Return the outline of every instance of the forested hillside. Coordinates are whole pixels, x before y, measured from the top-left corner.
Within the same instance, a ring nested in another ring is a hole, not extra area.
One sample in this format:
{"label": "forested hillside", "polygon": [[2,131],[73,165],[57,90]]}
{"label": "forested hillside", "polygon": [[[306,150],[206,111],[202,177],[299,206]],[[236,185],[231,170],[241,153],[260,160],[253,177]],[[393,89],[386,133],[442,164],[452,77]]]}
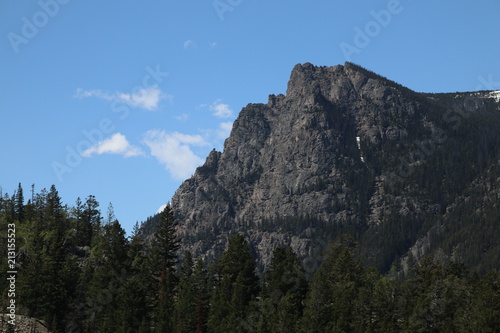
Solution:
{"label": "forested hillside", "polygon": [[[500,326],[500,274],[492,270],[480,275],[470,273],[461,263],[452,260],[442,252],[432,257],[426,257],[417,262],[406,279],[399,279],[394,271],[383,275],[376,269],[364,266],[360,260],[358,243],[352,236],[343,234],[330,243],[320,243],[305,260],[301,260],[291,247],[275,247],[265,273],[259,276],[256,264],[258,259],[243,235],[231,236],[222,254],[210,266],[186,252],[181,257],[173,210],[169,205],[158,217],[155,236],[150,244],[146,244],[136,228],[128,238],[113,214],[112,205],[103,215],[96,197],[90,196],[83,200],[77,199],[74,206],[64,205],[55,187],[37,192],[33,189],[27,199],[20,184],[14,195],[1,195],[0,208],[1,248],[5,250],[8,244],[7,229],[15,229],[15,313],[43,319],[52,332],[275,332],[496,332]],[[12,297],[8,280],[1,278],[2,306],[5,310]],[[6,256],[1,256],[1,268],[5,274],[12,270]]]}

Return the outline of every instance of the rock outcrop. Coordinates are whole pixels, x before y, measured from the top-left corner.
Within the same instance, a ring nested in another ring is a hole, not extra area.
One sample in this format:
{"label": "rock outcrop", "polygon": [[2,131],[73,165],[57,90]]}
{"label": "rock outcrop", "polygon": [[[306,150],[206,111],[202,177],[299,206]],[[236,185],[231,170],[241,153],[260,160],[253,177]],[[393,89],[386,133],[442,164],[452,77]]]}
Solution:
{"label": "rock outcrop", "polygon": [[456,205],[464,190],[498,160],[500,150],[498,128],[500,121],[499,103],[491,92],[443,94],[428,94],[418,93],[351,63],[332,67],[317,67],[308,63],[296,65],[292,72],[286,95],[270,95],[267,104],[249,104],[241,110],[222,152],[212,151],[203,166],[199,167],[193,176],[180,186],[171,201],[179,223],[178,231],[184,249],[210,261],[221,254],[229,235],[244,232],[264,265],[269,261],[273,249],[280,245],[290,244],[303,258],[319,258],[318,247],[345,231],[352,234],[360,241],[360,252],[366,262],[385,270],[410,249],[416,253],[418,244],[432,242],[427,233],[444,219],[448,207]]}

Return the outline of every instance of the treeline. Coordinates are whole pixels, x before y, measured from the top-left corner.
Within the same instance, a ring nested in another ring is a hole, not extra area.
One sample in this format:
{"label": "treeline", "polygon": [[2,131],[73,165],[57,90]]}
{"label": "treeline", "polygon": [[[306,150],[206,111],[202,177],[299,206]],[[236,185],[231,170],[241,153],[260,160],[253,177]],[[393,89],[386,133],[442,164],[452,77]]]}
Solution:
{"label": "treeline", "polygon": [[[500,273],[492,271],[480,276],[468,273],[464,266],[450,261],[444,256],[428,257],[416,264],[410,277],[403,281],[380,274],[375,268],[364,268],[356,254],[356,242],[348,235],[339,236],[321,255],[321,264],[311,280],[307,280],[302,262],[290,247],[275,248],[269,267],[262,278],[257,275],[256,262],[244,237],[240,235],[230,238],[226,250],[216,262],[208,266],[201,260],[194,260],[189,252],[179,258],[179,241],[175,234],[176,225],[170,205],[161,213],[155,239],[147,245],[136,229],[128,239],[113,213],[111,205],[103,218],[95,197],[89,196],[82,202],[79,198],[73,208],[63,205],[55,187],[36,193],[25,203],[21,185],[13,196],[3,195],[0,200],[1,249],[7,249],[7,224],[15,224],[17,257],[16,306],[17,313],[45,320],[53,332],[277,332],[496,332],[500,326]],[[7,280],[0,279],[3,309],[7,308]],[[6,258],[2,256],[2,272],[9,271]]]}

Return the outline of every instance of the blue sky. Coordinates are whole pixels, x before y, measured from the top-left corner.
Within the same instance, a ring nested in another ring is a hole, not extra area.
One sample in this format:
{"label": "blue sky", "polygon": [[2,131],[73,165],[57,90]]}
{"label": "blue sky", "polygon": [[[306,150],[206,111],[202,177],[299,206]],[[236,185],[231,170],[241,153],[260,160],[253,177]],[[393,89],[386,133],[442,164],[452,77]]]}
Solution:
{"label": "blue sky", "polygon": [[52,0],[30,1],[0,1],[0,116],[0,187],[11,195],[20,181],[28,194],[32,183],[39,190],[55,184],[65,203],[73,205],[77,197],[96,196],[104,216],[109,202],[113,203],[116,216],[129,233],[135,221],[143,221],[169,200],[183,180],[190,176],[212,148],[220,150],[239,111],[248,103],[266,102],[269,94],[285,93],[290,72],[295,64],[307,62],[331,66],[350,60],[417,91],[444,92],[500,89],[500,2],[496,0],[465,1],[384,0],[276,1],[269,0],[139,1]]}

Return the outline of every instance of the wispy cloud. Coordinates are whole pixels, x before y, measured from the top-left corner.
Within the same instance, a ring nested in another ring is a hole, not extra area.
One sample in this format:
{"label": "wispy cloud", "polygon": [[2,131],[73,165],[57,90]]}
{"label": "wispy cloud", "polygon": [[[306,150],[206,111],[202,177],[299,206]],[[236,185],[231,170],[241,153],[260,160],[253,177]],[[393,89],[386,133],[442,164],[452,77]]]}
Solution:
{"label": "wispy cloud", "polygon": [[189,135],[176,132],[170,133],[165,131],[155,130],[150,130],[145,135],[143,143],[149,147],[152,155],[163,165],[174,179],[183,180],[191,176],[194,172],[196,168],[202,164],[204,160],[193,152],[191,146],[209,146],[210,144],[200,135]]}
{"label": "wispy cloud", "polygon": [[174,119],[181,121],[185,121],[189,118],[189,114],[187,113],[183,113],[174,117],[176,118]]}
{"label": "wispy cloud", "polygon": [[228,138],[232,129],[233,123],[234,122],[231,121],[227,122],[221,122],[217,131],[217,135],[219,139],[224,139]]}
{"label": "wispy cloud", "polygon": [[115,133],[109,138],[103,140],[98,143],[90,148],[82,152],[81,155],[84,157],[90,157],[96,154],[98,155],[105,154],[116,154],[128,157],[143,155],[142,150],[138,147],[131,145],[128,141],[125,136],[120,133]]}
{"label": "wispy cloud", "polygon": [[85,90],[81,88],[78,88],[75,93],[75,97],[80,98],[96,97],[102,99],[110,101],[117,100],[125,103],[131,106],[147,110],[152,111],[157,109],[161,100],[165,98],[171,100],[173,96],[162,93],[158,87],[153,87],[151,88],[142,88],[132,93],[117,92],[113,93],[104,92],[100,90]]}
{"label": "wispy cloud", "polygon": [[219,118],[229,118],[233,116],[233,112],[230,108],[228,104],[222,103],[222,99],[218,99],[209,105],[209,110],[213,111],[213,115]]}
{"label": "wispy cloud", "polygon": [[195,47],[195,42],[192,40],[188,40],[184,41],[183,45],[184,49],[192,48]]}

